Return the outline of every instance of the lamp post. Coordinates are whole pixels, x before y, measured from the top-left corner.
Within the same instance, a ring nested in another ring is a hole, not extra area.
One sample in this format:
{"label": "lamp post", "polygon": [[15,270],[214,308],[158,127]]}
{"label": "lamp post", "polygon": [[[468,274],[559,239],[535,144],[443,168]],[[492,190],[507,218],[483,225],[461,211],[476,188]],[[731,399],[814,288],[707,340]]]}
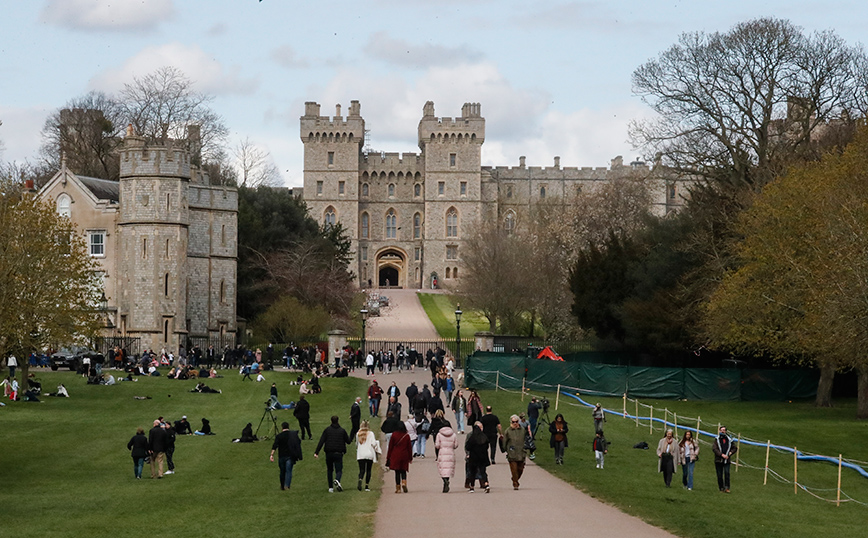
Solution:
{"label": "lamp post", "polygon": [[366,322],[368,315],[368,310],[364,308],[360,310],[362,323],[362,327],[360,347],[363,355],[366,355],[366,348],[365,350],[366,338],[365,334],[366,328]]}
{"label": "lamp post", "polygon": [[99,300],[100,310],[104,314],[105,318],[105,328],[110,329],[114,327],[110,319],[108,311],[108,300],[103,290],[101,296]]}
{"label": "lamp post", "polygon": [[456,328],[456,362],[458,367],[461,368],[461,363],[460,338],[460,323],[462,312],[459,304],[455,310]]}

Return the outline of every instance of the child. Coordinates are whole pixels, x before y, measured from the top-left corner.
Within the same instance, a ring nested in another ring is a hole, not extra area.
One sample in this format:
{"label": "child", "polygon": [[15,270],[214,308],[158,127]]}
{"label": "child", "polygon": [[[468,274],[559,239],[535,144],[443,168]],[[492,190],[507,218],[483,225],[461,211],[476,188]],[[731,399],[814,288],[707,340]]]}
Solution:
{"label": "child", "polygon": [[605,438],[602,429],[596,432],[592,445],[595,454],[596,464],[596,468],[603,469],[604,463],[604,458],[607,451],[608,443]]}

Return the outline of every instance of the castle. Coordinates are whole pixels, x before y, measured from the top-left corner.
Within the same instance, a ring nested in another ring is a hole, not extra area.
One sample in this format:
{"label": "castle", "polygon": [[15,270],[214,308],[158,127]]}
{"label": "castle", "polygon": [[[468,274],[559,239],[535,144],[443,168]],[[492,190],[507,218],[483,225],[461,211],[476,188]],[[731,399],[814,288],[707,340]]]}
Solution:
{"label": "castle", "polygon": [[68,217],[84,233],[89,254],[98,262],[106,303],[106,334],[138,340],[138,349],[173,350],[176,354],[180,347],[192,344],[234,345],[236,329],[237,191],[230,187],[211,185],[207,174],[195,166],[198,129],[192,126],[190,140],[147,141],[128,130],[119,151],[120,178],[116,181],[77,175],[67,168],[65,158],[60,170],[38,191],[38,196],[54,203],[59,213]]}
{"label": "castle", "polygon": [[359,101],[351,101],[346,118],[341,115],[341,106],[337,104],[335,117],[321,116],[319,103],[307,102],[299,127],[304,149],[304,185],[302,195],[312,216],[325,225],[341,223],[348,232],[355,257],[350,266],[361,288],[372,286],[422,288],[436,286],[453,287],[460,282],[463,242],[480,222],[498,222],[510,231],[533,204],[546,200],[551,203],[569,203],[571,198],[615,178],[642,176],[651,180],[654,214],[664,214],[682,204],[677,181],[653,178],[653,169],[640,161],[624,165],[620,156],[613,160],[610,168],[561,168],[559,156],[552,167],[527,167],[522,156],[518,167],[487,167],[481,165],[481,148],[485,138],[485,123],[479,103],[465,103],[458,118],[436,117],[433,102],[426,102],[418,128],[419,153],[384,153],[365,151],[365,125]]}

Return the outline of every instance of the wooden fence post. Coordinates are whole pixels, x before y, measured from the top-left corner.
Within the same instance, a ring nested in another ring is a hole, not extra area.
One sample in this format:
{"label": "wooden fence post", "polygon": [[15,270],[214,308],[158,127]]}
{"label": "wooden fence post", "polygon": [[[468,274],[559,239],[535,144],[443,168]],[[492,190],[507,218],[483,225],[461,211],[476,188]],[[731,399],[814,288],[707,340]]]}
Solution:
{"label": "wooden fence post", "polygon": [[496,373],[496,393],[499,389],[499,373],[500,375],[499,369]]}
{"label": "wooden fence post", "polygon": [[654,410],[653,406],[650,406],[649,425],[649,433],[653,435],[653,414]]}
{"label": "wooden fence post", "polygon": [[838,471],[837,494],[837,499],[836,506],[840,506],[841,486],[841,482],[842,460],[842,456],[843,455],[839,454]]}
{"label": "wooden fence post", "polygon": [[526,379],[524,378],[523,377],[522,382],[521,400],[523,403],[526,387]]}
{"label": "wooden fence post", "polygon": [[625,419],[626,419],[628,415],[626,409],[626,407],[627,397],[625,392],[623,395],[623,415]]}
{"label": "wooden fence post", "polygon": [[763,485],[767,485],[767,480],[769,465],[768,467],[769,462],[770,444],[770,440],[768,440],[767,443],[767,448],[765,462],[764,474],[764,478]]}
{"label": "wooden fence post", "polygon": [[559,402],[559,397],[561,389],[561,385],[559,384],[558,383],[556,397],[555,409],[556,411],[558,410]]}
{"label": "wooden fence post", "polygon": [[738,472],[740,462],[741,444],[741,435],[739,432],[738,439],[738,445],[736,455],[736,472]]}
{"label": "wooden fence post", "polygon": [[794,494],[797,494],[798,484],[798,471],[797,466],[798,458],[797,454],[798,454],[797,448],[794,446]]}
{"label": "wooden fence post", "polygon": [[678,429],[677,414],[673,412],[674,433],[674,435],[677,440],[678,436]]}
{"label": "wooden fence post", "polygon": [[635,420],[636,426],[638,429],[639,425],[639,406],[638,399],[636,399],[635,402]]}
{"label": "wooden fence post", "polygon": [[700,435],[701,419],[698,415],[697,420],[696,433],[697,443],[699,442],[698,440]]}

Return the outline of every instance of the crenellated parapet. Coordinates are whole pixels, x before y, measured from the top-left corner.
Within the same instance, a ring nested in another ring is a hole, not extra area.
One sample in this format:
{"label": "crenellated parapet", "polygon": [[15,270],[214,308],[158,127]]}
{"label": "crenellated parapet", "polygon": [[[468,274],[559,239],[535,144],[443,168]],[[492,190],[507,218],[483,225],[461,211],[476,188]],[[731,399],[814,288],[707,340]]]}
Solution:
{"label": "crenellated parapet", "polygon": [[190,178],[191,161],[190,154],[187,148],[187,141],[170,139],[162,140],[147,140],[142,137],[132,135],[125,138],[120,150],[120,177],[134,176]]}
{"label": "crenellated parapet", "polygon": [[435,117],[434,112],[434,102],[428,101],[423,108],[423,116],[419,123],[418,130],[418,139],[420,147],[424,148],[426,143],[448,143],[457,144],[464,143],[483,144],[485,135],[485,121],[481,114],[481,105],[477,103],[465,103],[462,108],[462,116],[457,118],[447,117]]}
{"label": "crenellated parapet", "polygon": [[364,120],[360,113],[360,105],[358,101],[352,100],[346,117],[341,115],[341,105],[336,105],[336,115],[331,117],[320,115],[320,105],[315,102],[305,102],[305,115],[300,118],[300,135],[303,143],[350,143],[360,145],[364,142]]}

